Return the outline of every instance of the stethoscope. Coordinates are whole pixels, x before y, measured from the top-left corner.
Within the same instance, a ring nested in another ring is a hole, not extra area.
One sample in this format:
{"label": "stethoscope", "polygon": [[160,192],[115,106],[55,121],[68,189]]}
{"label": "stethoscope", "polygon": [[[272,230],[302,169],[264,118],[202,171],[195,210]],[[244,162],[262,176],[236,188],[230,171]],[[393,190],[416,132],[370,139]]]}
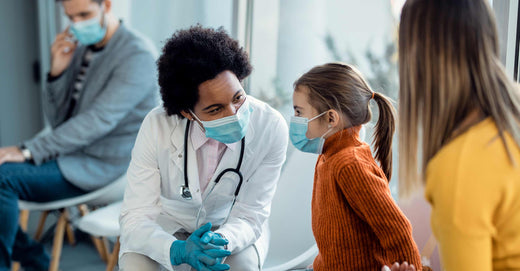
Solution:
{"label": "stethoscope", "polygon": [[[243,176],[240,170],[242,163],[243,159],[245,142],[245,138],[242,138],[241,143],[241,147],[239,159],[238,163],[236,168],[228,168],[219,173],[215,180],[215,184],[211,188],[204,198],[200,207],[197,214],[196,224],[196,228],[200,227],[199,220],[201,211],[208,197],[212,192],[215,187],[220,181],[224,174],[231,172],[236,173],[239,177],[239,181],[234,193],[233,200],[231,206],[224,222],[226,222],[236,201],[236,199],[240,191],[243,180]],[[188,142],[189,130],[191,122],[188,120],[186,125],[184,143],[184,184],[181,188],[180,193],[183,199],[192,200],[192,195],[189,188],[188,173]]]}

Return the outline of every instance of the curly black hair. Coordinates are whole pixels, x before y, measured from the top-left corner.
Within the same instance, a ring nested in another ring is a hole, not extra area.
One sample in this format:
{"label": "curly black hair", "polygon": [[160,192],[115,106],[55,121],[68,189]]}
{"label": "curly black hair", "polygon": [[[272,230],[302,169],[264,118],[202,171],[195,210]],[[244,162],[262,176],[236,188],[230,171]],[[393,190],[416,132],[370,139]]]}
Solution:
{"label": "curly black hair", "polygon": [[168,115],[179,115],[182,119],[181,111],[193,108],[199,98],[198,88],[201,83],[213,79],[222,72],[228,70],[234,73],[241,82],[246,77],[252,72],[252,67],[249,62],[248,54],[240,47],[238,42],[230,37],[222,27],[217,29],[205,28],[199,24],[188,29],[178,31],[167,41],[157,62],[158,70],[159,85],[164,107]]}

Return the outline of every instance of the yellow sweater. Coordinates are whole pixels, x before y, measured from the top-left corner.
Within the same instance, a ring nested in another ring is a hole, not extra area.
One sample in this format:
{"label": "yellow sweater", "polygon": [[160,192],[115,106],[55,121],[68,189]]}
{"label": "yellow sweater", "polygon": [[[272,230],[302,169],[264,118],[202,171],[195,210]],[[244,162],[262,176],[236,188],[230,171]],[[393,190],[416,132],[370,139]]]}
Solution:
{"label": "yellow sweater", "polygon": [[426,173],[426,196],[432,207],[431,222],[433,231],[439,243],[442,263],[446,271],[520,270],[520,150],[509,135],[505,136],[516,163],[516,167],[511,163],[493,120],[489,118],[474,126],[441,149],[428,165]]}

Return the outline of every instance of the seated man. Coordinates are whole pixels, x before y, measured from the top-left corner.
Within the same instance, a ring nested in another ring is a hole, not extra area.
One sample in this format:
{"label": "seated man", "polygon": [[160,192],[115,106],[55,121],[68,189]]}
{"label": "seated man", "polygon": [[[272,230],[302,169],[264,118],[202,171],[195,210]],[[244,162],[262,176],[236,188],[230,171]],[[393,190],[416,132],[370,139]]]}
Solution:
{"label": "seated man", "polygon": [[[281,114],[266,104],[245,93],[241,83],[250,73],[252,69],[245,51],[221,29],[217,30],[197,26],[176,33],[166,43],[158,62],[159,82],[163,102],[163,106],[154,109],[147,115],[138,134],[127,175],[128,179],[120,220],[121,228],[120,270],[158,270],[161,266],[168,270],[227,270],[259,270],[264,261],[268,246],[267,220],[282,166],[285,160],[288,137],[288,128]],[[232,254],[220,263],[226,249]]]}
{"label": "seated man", "polygon": [[49,133],[26,141],[23,145],[0,148],[0,216],[3,221],[0,225],[0,271],[8,270],[12,260],[20,261],[25,270],[48,270],[49,260],[41,245],[31,240],[18,226],[18,200],[45,202],[74,197],[107,185],[125,172],[129,163],[132,149],[139,127],[147,112],[157,105],[158,91],[155,68],[156,53],[148,41],[130,29],[111,14],[111,0],[66,0],[61,3],[72,24],[67,30],[57,36],[52,46],[51,69],[49,73],[47,87],[44,93],[43,107],[52,129]]}

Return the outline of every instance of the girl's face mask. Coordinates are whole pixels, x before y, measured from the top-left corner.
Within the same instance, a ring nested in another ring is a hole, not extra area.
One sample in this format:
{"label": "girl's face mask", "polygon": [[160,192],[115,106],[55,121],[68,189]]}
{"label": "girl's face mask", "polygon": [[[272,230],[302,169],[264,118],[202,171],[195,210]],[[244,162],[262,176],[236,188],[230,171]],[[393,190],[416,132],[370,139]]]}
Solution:
{"label": "girl's face mask", "polygon": [[320,154],[322,153],[323,147],[325,141],[324,137],[333,129],[329,126],[328,130],[321,136],[316,138],[310,139],[307,138],[306,135],[308,128],[308,123],[322,116],[328,112],[326,111],[310,119],[302,117],[292,116],[290,124],[289,133],[290,139],[293,145],[298,149],[305,152]]}

